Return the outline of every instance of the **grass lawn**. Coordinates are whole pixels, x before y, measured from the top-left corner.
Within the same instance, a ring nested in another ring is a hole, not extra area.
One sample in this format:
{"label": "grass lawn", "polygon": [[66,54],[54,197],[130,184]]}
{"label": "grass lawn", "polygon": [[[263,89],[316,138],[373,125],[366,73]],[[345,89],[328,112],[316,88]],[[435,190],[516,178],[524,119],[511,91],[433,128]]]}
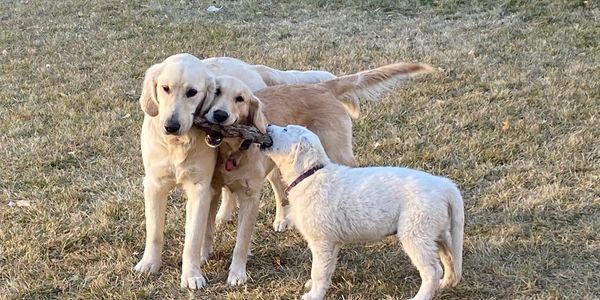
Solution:
{"label": "grass lawn", "polygon": [[[430,63],[440,71],[408,82],[378,102],[364,103],[354,129],[355,152],[361,165],[393,165],[417,168],[454,179],[464,193],[466,216],[463,281],[455,288],[439,293],[438,299],[600,299],[600,6],[597,1],[448,0],[380,0],[218,1],[215,5],[224,9],[212,14],[205,10],[213,1],[66,1],[0,0],[0,299],[99,298],[298,299],[310,274],[310,253],[298,232],[274,233],[271,226],[274,215],[274,198],[266,186],[248,267],[250,281],[240,288],[225,285],[235,237],[234,225],[219,227],[214,257],[204,269],[210,281],[208,287],[196,292],[179,289],[185,201],[180,191],[173,192],[167,211],[166,243],[160,276],[136,275],[130,270],[142,256],[145,235],[142,188],[143,172],[138,140],[143,116],[138,101],[144,69],[174,53],[188,52],[201,57],[230,56],[283,69],[323,69],[341,75],[400,61]],[[416,294],[421,280],[396,241],[389,239],[375,244],[351,246],[343,250],[327,299],[405,299]]]}

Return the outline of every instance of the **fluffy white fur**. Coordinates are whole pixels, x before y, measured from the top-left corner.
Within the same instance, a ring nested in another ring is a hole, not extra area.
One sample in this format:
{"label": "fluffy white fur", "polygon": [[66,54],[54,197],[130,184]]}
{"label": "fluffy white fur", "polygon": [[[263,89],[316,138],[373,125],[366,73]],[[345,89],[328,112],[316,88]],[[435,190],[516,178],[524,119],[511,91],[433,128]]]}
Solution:
{"label": "fluffy white fur", "polygon": [[[194,113],[204,113],[214,97],[215,91],[215,74],[233,76],[256,89],[267,87],[266,81],[273,82],[273,76],[280,75],[279,80],[285,82],[287,72],[271,69],[270,74],[263,74],[264,66],[254,66],[237,59],[224,57],[201,60],[192,55],[183,53],[169,57],[162,62],[152,66],[146,71],[140,101],[141,107],[145,114],[141,135],[141,148],[145,172],[144,191],[146,226],[146,241],[143,257],[134,268],[135,271],[157,273],[161,264],[161,254],[164,242],[164,232],[165,214],[168,192],[178,184],[187,194],[185,236],[182,261],[181,287],[195,289],[201,288],[207,283],[200,267],[207,258],[212,249],[210,244],[204,242],[207,235],[212,237],[212,232],[207,231],[206,223],[214,223],[214,219],[208,220],[212,197],[211,184],[218,151],[207,146],[204,140],[205,133],[192,127]],[[310,71],[305,78],[306,82],[313,82],[315,72]],[[302,72],[296,71],[292,82],[303,79]],[[334,78],[330,73],[318,71],[318,76]]]}
{"label": "fluffy white fur", "polygon": [[[291,215],[298,229],[307,242],[313,257],[309,292],[303,295],[302,299],[323,299],[331,281],[340,247],[348,243],[379,240],[390,235],[396,235],[405,251],[420,273],[422,281],[420,289],[414,299],[432,299],[437,289],[456,285],[461,277],[464,216],[463,202],[459,191],[454,183],[446,178],[434,176],[424,172],[404,168],[386,167],[352,168],[331,163],[316,135],[303,127],[291,125],[284,128],[272,125],[266,129],[275,142],[266,152],[281,171],[284,181],[289,184],[309,169],[321,163],[324,167],[302,181],[289,192]],[[440,265],[440,258],[444,269]]]}

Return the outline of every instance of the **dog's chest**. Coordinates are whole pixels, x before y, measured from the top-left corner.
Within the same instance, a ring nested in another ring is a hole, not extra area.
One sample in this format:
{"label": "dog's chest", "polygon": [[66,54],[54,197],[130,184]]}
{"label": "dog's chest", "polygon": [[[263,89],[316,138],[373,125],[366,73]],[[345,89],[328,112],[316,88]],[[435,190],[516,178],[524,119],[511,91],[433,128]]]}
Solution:
{"label": "dog's chest", "polygon": [[209,161],[206,160],[207,153],[201,150],[206,148],[206,146],[199,143],[204,143],[204,140],[188,135],[186,136],[182,136],[172,140],[167,145],[167,156],[170,161],[171,169],[171,174],[175,179],[176,183],[181,183],[187,180],[194,180],[205,176],[206,170],[206,165]]}
{"label": "dog's chest", "polygon": [[249,196],[257,191],[257,186],[260,188],[265,175],[261,162],[256,160],[256,149],[240,150],[230,145],[223,145],[219,152],[215,172],[222,180],[224,185],[233,191],[246,193]]}

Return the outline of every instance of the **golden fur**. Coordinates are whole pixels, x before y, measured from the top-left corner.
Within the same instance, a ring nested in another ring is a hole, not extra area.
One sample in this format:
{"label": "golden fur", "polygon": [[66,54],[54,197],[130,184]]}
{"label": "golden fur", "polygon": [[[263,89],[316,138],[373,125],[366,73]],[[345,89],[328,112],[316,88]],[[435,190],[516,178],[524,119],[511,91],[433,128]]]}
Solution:
{"label": "golden fur", "polygon": [[[141,107],[145,114],[141,135],[141,148],[145,172],[144,191],[146,226],[146,243],[143,257],[133,269],[139,272],[157,273],[160,268],[164,234],[165,213],[168,193],[174,186],[179,185],[185,190],[187,196],[186,211],[185,237],[182,260],[181,287],[195,289],[201,288],[207,283],[200,267],[210,252],[209,245],[201,244],[208,234],[212,237],[212,231],[207,231],[206,224],[214,222],[214,212],[210,213],[212,198],[211,185],[215,163],[217,159],[217,151],[207,146],[204,141],[205,133],[192,127],[194,114],[207,111],[216,92],[215,75],[231,75],[246,88],[260,89],[267,86],[266,81],[287,83],[306,82],[317,82],[335,77],[331,74],[323,71],[281,71],[262,66],[250,65],[238,59],[224,57],[201,60],[189,54],[184,53],[171,56],[160,63],[153,65],[146,71],[140,101]],[[262,114],[251,115],[254,111],[258,112],[260,103],[257,99],[238,112],[242,117],[249,114],[251,123],[262,124]],[[252,100],[252,92],[248,91],[246,97]]]}
{"label": "golden fur", "polygon": [[[257,91],[253,96],[251,89],[235,78],[224,76],[216,77],[217,92],[204,117],[211,122],[226,125],[237,123],[254,125],[264,133],[267,123],[283,126],[290,124],[302,125],[314,132],[320,139],[326,152],[333,162],[350,166],[357,166],[352,151],[352,119],[359,116],[359,99],[376,100],[380,94],[393,87],[398,81],[419,73],[430,72],[432,67],[422,64],[394,64],[315,84],[278,85]],[[246,263],[250,240],[258,211],[260,191],[266,177],[272,184],[277,204],[277,215],[274,224],[275,230],[282,231],[292,226],[286,212],[286,196],[283,191],[285,187],[273,162],[254,145],[247,150],[240,150],[241,140],[235,138],[225,139],[219,150],[213,181],[213,188],[218,191],[222,185],[228,187],[237,199],[240,206],[237,238],[228,280],[229,284],[240,284],[246,281]],[[219,197],[214,195],[209,220],[214,220]],[[213,232],[215,223],[209,222],[207,226],[209,233]],[[206,245],[212,246],[212,236],[207,235]],[[227,203],[228,208],[235,206]]]}

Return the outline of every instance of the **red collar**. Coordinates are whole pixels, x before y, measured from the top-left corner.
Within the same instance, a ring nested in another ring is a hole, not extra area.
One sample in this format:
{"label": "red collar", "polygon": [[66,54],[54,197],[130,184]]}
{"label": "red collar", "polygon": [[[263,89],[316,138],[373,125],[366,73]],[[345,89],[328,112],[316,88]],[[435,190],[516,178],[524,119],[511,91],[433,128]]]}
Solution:
{"label": "red collar", "polygon": [[302,174],[298,177],[285,189],[285,193],[288,194],[290,190],[301,182],[305,179],[312,175],[316,172],[324,167],[322,163],[311,168]]}

